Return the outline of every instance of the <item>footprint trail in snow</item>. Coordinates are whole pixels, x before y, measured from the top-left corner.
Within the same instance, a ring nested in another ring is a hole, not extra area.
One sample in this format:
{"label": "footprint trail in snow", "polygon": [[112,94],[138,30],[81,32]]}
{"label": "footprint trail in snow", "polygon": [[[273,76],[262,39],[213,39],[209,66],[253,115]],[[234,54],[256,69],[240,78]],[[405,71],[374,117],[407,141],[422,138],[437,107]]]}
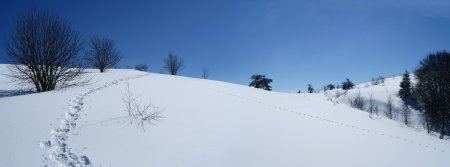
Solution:
{"label": "footprint trail in snow", "polygon": [[133,77],[129,77],[115,80],[102,85],[98,87],[92,88],[85,92],[71,98],[69,102],[69,108],[60,124],[58,128],[51,130],[50,134],[46,138],[43,142],[40,143],[40,146],[46,150],[46,154],[44,160],[44,164],[48,164],[49,160],[54,162],[60,166],[74,166],[79,167],[88,166],[92,166],[91,160],[85,155],[78,155],[71,151],[71,149],[68,145],[67,142],[70,136],[69,132],[75,129],[77,125],[77,121],[80,116],[80,112],[82,112],[84,98],[93,93],[110,86],[119,84],[121,82],[137,78],[144,76],[149,74],[144,74]]}

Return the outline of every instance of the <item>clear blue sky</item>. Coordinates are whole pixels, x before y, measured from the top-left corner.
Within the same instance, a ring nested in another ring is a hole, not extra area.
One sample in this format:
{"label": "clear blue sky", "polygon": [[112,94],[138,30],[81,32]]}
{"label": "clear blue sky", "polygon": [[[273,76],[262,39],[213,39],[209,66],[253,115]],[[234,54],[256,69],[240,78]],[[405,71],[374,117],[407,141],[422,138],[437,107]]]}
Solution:
{"label": "clear blue sky", "polygon": [[[418,65],[419,60],[425,57],[427,53],[439,50],[450,50],[450,0],[338,0],[294,0],[290,1],[270,0],[221,0],[189,1],[185,0],[137,1],[125,1],[113,0],[105,1],[79,0],[75,1],[45,0],[36,1],[26,0],[3,1],[0,6],[0,40],[2,47],[9,34],[17,15],[33,8],[50,10],[70,20],[73,26],[86,39],[92,36],[105,36],[113,39],[125,57],[119,66],[133,66],[140,63],[147,63],[151,72],[159,72],[163,66],[162,62],[167,53],[172,52],[185,60],[186,67],[179,75],[199,77],[203,68],[209,68],[211,79],[248,85],[251,74],[263,74],[274,80],[272,86],[275,91],[294,92],[305,89],[310,82],[317,89],[328,83],[340,83],[347,77],[357,83],[370,80],[370,78],[382,75],[388,77],[399,74],[406,70],[414,70]],[[6,62],[3,46],[0,52],[0,62]]]}

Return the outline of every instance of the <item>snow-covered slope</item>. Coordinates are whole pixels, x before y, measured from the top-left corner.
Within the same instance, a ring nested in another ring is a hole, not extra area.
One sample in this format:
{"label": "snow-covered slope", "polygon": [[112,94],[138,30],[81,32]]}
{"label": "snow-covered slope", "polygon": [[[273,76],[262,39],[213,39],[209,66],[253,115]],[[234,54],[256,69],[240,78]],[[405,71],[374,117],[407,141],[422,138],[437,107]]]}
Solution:
{"label": "snow-covered slope", "polygon": [[[352,89],[345,91],[341,89],[328,90],[328,91],[322,93],[326,96],[340,103],[350,105],[350,101],[355,98],[359,94],[366,102],[366,109],[368,106],[368,100],[372,94],[374,101],[377,106],[379,116],[385,117],[386,106],[389,96],[392,100],[393,108],[394,108],[393,119],[397,121],[401,124],[403,120],[403,117],[401,113],[403,103],[398,94],[400,87],[400,83],[402,80],[402,76],[398,76],[396,77],[388,78],[382,83],[375,85],[370,82],[359,84]],[[419,130],[423,129],[423,125],[421,123],[421,119],[420,112],[412,107],[410,107],[409,122],[410,122],[408,126]],[[413,74],[411,77],[413,83],[415,83],[414,76]]]}
{"label": "snow-covered slope", "polygon": [[[55,151],[38,146],[49,138],[51,129],[59,129],[62,121],[68,118],[65,113],[73,111],[73,96],[80,106],[79,117],[75,121],[76,126],[69,131],[65,143],[75,156],[86,155],[94,166],[325,166],[449,166],[450,143],[411,129],[399,126],[397,122],[387,119],[370,119],[365,112],[358,111],[343,104],[335,104],[327,99],[323,94],[290,94],[265,91],[223,82],[157,74],[146,74],[130,70],[111,70],[103,74],[91,73],[94,82],[90,85],[43,93],[0,98],[0,132],[2,137],[0,144],[0,166],[41,166],[45,163],[53,165],[52,161],[43,161]],[[129,123],[121,97],[129,83],[131,91],[140,97],[143,103],[149,103],[164,109],[161,119],[145,126],[145,131]]]}

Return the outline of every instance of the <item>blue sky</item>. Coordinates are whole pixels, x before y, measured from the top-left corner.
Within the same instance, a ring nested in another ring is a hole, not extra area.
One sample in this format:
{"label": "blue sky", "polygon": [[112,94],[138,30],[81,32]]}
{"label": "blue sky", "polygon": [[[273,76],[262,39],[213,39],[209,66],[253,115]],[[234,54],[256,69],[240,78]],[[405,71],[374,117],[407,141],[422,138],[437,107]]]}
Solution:
{"label": "blue sky", "polygon": [[[432,51],[450,50],[450,1],[442,0],[358,0],[294,0],[290,1],[270,0],[228,0],[188,1],[184,0],[138,1],[90,1],[86,0],[70,1],[47,0],[37,1],[15,0],[17,1],[2,1],[0,8],[0,43],[2,47],[12,28],[17,15],[33,8],[43,9],[52,11],[71,21],[73,27],[86,39],[93,36],[105,36],[113,39],[124,56],[120,66],[132,66],[142,63],[148,64],[151,72],[160,72],[163,68],[163,60],[170,51],[185,60],[186,68],[179,73],[184,76],[199,77],[203,68],[210,70],[210,79],[219,80],[247,85],[252,74],[263,74],[274,80],[272,86],[275,91],[294,92],[298,90],[305,91],[309,82],[317,89],[329,83],[340,83],[347,77],[357,83],[367,81],[374,77],[381,75],[387,77],[398,75],[406,70],[415,70],[419,61]],[[7,62],[3,47],[0,51],[0,62]]]}

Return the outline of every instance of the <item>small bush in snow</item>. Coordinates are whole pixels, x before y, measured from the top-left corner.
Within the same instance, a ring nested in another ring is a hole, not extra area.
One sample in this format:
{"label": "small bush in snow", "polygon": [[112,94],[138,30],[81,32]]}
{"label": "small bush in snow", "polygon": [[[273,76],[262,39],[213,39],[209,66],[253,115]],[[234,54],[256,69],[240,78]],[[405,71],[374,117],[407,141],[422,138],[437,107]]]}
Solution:
{"label": "small bush in snow", "polygon": [[385,112],[384,112],[386,117],[390,119],[394,119],[394,108],[393,104],[392,97],[389,95],[387,99]]}
{"label": "small bush in snow", "polygon": [[148,70],[148,68],[147,64],[139,64],[135,66],[135,70],[141,71],[145,71],[144,72]]}
{"label": "small bush in snow", "polygon": [[127,84],[127,88],[124,93],[123,91],[122,94],[122,102],[123,100],[125,106],[125,110],[128,114],[131,123],[137,125],[135,126],[142,128],[144,131],[144,123],[151,123],[151,121],[156,120],[163,117],[161,115],[163,110],[151,104],[143,104],[139,96],[135,96],[130,90],[130,87],[128,82]]}
{"label": "small bush in snow", "polygon": [[372,78],[372,82],[371,80],[372,85],[376,85],[383,84],[385,80],[385,78],[381,76],[380,76],[376,78]]}
{"label": "small bush in snow", "polygon": [[358,91],[358,92],[354,98],[352,99],[350,99],[350,103],[351,107],[361,110],[364,110],[365,106],[365,100],[363,96],[362,98],[360,91]]}

